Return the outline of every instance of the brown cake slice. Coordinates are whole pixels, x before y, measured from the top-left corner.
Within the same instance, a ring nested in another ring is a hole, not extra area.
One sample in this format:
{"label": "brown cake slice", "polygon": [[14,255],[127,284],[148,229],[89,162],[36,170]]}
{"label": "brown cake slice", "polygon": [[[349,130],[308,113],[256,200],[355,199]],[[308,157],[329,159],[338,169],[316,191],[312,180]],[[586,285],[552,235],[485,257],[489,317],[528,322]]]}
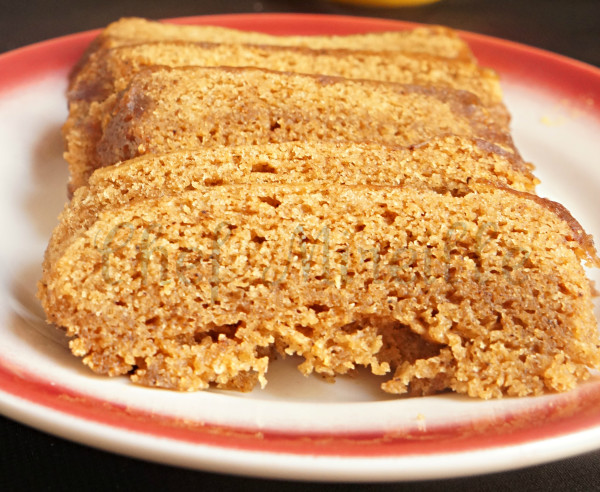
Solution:
{"label": "brown cake slice", "polygon": [[120,47],[102,51],[91,56],[74,80],[68,93],[69,101],[102,101],[116,91],[124,90],[134,74],[146,67],[160,65],[173,67],[190,66],[230,66],[241,67],[250,66],[280,71],[318,74],[410,84],[441,86],[470,91],[480,98],[483,104],[493,109],[501,122],[508,123],[508,114],[502,102],[502,93],[497,75],[493,70],[480,68],[474,61],[459,59],[449,59],[429,54],[392,51],[377,52],[337,49],[317,50],[301,47],[261,46],[254,45],[177,42],[156,42]]}
{"label": "brown cake slice", "polygon": [[67,146],[65,157],[70,165],[72,190],[85,183],[94,169],[149,153],[163,153],[183,149],[195,149],[220,145],[258,144],[291,141],[322,140],[377,143],[391,145],[411,145],[445,134],[453,134],[484,139],[514,153],[514,146],[506,128],[498,124],[475,95],[465,91],[312,75],[276,72],[253,68],[209,68],[199,67],[169,68],[144,69],[134,76],[127,89],[101,103],[93,103],[85,117],[70,117],[64,127]]}
{"label": "brown cake slice", "polygon": [[461,196],[471,191],[470,184],[475,178],[525,191],[534,191],[537,181],[522,161],[485,141],[455,136],[444,136],[413,147],[389,147],[377,145],[327,142],[291,142],[273,144],[210,148],[199,151],[179,151],[168,154],[143,156],[97,170],[90,179],[87,187],[81,187],[61,216],[59,225],[54,232],[48,249],[45,265],[51,263],[81,230],[90,226],[99,213],[144,198],[157,198],[165,194],[177,194],[192,189],[215,185],[253,183],[283,183],[292,184],[316,182],[346,184],[398,185],[433,190],[439,193]]}
{"label": "brown cake slice", "polygon": [[588,368],[600,365],[599,343],[590,291],[581,260],[599,264],[591,240],[562,206],[523,192],[481,185],[472,193],[459,197],[408,187],[314,184],[252,184],[203,187],[155,199],[138,199],[100,213],[91,225],[81,231],[45,269],[39,295],[50,321],[67,329],[72,351],[96,372],[110,375],[127,374],[139,384],[194,391],[211,385],[248,390],[258,381],[264,385],[271,351],[303,356],[302,372],[333,375],[347,372],[358,365],[369,366],[375,374],[394,373],[382,389],[395,393],[425,394],[445,389],[483,398],[532,395],[569,389],[588,376]]}
{"label": "brown cake slice", "polygon": [[176,41],[289,46],[300,46],[316,49],[353,49],[379,51],[395,50],[418,53],[424,53],[451,58],[474,59],[467,44],[451,29],[439,26],[418,27],[412,30],[333,36],[275,36],[262,33],[243,31],[215,26],[180,25],[158,22],[140,18],[123,18],[106,27],[92,43],[73,71],[73,77],[92,53],[101,50],[122,46],[147,42]]}

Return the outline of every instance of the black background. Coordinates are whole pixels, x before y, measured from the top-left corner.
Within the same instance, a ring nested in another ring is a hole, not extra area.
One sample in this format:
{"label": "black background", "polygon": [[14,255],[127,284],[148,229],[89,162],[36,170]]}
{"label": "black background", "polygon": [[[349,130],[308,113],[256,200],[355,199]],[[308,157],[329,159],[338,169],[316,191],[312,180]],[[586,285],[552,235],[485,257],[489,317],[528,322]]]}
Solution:
{"label": "black background", "polygon": [[[152,18],[164,18],[208,14],[255,12],[300,12],[370,16],[440,24],[526,43],[600,66],[600,0],[445,0],[428,6],[395,8],[373,8],[349,6],[326,1],[175,0],[169,1],[119,0],[99,1],[81,0],[12,2],[0,0],[0,52],[54,37],[103,26],[122,16],[142,16]],[[411,483],[367,484],[323,484],[264,480],[184,470],[119,456],[69,442],[0,417],[0,491],[35,490],[176,490],[180,491],[237,490],[269,492],[274,490],[309,491],[326,489],[332,492],[351,490],[394,491],[522,490],[527,491],[552,490],[585,491],[600,490],[600,451],[545,465],[503,473],[449,480]]]}
{"label": "black background", "polygon": [[24,2],[0,0],[0,52],[52,37],[104,26],[122,16],[139,16],[151,18],[163,18],[209,14],[256,12],[295,12],[371,16],[438,24],[504,38],[540,47],[600,66],[600,0],[443,0],[438,3],[419,7],[386,8],[360,7],[321,0],[269,0],[265,1],[239,0],[109,0],[101,1],[79,0],[31,0]]}

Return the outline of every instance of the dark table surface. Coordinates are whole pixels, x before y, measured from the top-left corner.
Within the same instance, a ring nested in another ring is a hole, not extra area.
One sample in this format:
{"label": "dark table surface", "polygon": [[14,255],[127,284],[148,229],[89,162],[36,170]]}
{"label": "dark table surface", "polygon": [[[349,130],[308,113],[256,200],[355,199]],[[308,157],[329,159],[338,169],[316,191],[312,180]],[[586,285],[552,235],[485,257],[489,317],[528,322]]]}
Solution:
{"label": "dark table surface", "polygon": [[[298,12],[369,16],[439,24],[526,43],[600,66],[600,0],[445,0],[428,6],[395,8],[373,8],[349,6],[324,1],[180,0],[170,2],[145,0],[107,0],[102,2],[86,0],[30,0],[24,3],[13,0],[0,0],[0,52],[54,37],[103,26],[122,16],[142,16],[152,18],[164,18],[208,14],[254,12]],[[242,490],[267,492],[273,490],[315,490],[327,487],[330,491],[353,490],[414,490],[419,491],[490,490],[556,490],[581,491],[600,490],[600,451],[540,466],[502,473],[448,480],[410,483],[370,484],[323,484],[264,480],[193,471],[155,464],[111,454],[69,442],[0,417],[0,491],[25,490],[197,490]]]}

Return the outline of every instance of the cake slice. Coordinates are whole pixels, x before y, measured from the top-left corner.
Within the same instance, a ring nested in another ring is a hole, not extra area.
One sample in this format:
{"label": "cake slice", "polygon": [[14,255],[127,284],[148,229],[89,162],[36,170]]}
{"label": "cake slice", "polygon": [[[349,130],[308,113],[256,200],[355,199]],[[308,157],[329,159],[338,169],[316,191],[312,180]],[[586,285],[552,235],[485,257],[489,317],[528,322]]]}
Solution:
{"label": "cake slice", "polygon": [[60,218],[60,224],[54,231],[44,264],[50,265],[81,229],[89,227],[100,213],[112,208],[119,208],[135,200],[179,193],[192,189],[215,185],[253,183],[283,183],[292,184],[316,182],[355,185],[359,184],[407,186],[460,196],[471,191],[470,184],[475,179],[496,183],[524,191],[534,191],[537,181],[522,161],[484,141],[454,136],[444,136],[413,147],[389,147],[377,145],[327,142],[291,142],[273,144],[210,148],[200,151],[179,151],[169,154],[147,155],[97,170],[90,179],[87,186],[79,189]]}
{"label": "cake slice", "polygon": [[465,91],[312,75],[276,72],[253,68],[160,67],[141,71],[133,77],[127,89],[101,103],[92,103],[87,116],[78,118],[70,117],[63,128],[68,148],[64,155],[70,165],[72,190],[86,183],[93,170],[148,153],[163,153],[183,149],[195,149],[220,145],[258,144],[291,141],[322,140],[377,143],[392,145],[412,145],[446,133],[485,139],[511,152],[515,152],[508,130],[494,120],[475,95]]}
{"label": "cake slice", "polygon": [[146,67],[157,65],[176,67],[192,65],[197,66],[226,66],[239,67],[250,66],[280,71],[318,74],[410,84],[441,86],[470,91],[480,98],[483,104],[494,110],[500,122],[508,123],[508,114],[502,102],[502,93],[497,75],[493,70],[480,68],[474,61],[459,59],[449,59],[434,55],[393,51],[377,52],[338,49],[314,50],[302,47],[258,46],[254,45],[178,42],[157,42],[120,47],[93,54],[74,80],[68,93],[69,101],[102,101],[114,92],[124,90],[134,74]]}
{"label": "cake slice", "polygon": [[127,374],[137,383],[181,390],[196,390],[211,386],[248,390],[264,379],[273,350],[303,357],[302,373],[343,374],[359,365],[369,366],[376,375],[393,374],[382,389],[399,394],[425,394],[446,389],[481,398],[533,395],[570,389],[600,363],[599,343],[590,290],[581,261],[599,264],[591,240],[562,206],[530,194],[479,184],[475,192],[458,197],[410,187],[316,184],[251,184],[202,187],[158,198],[138,199],[99,213],[94,222],[80,232],[44,270],[39,296],[50,321],[66,328],[72,352],[95,372],[112,375]]}
{"label": "cake slice", "polygon": [[474,59],[467,44],[451,29],[439,26],[420,27],[410,30],[337,36],[275,36],[262,33],[243,31],[215,26],[187,25],[180,25],[158,22],[140,18],[123,18],[106,27],[92,43],[72,73],[74,76],[90,55],[95,52],[120,46],[149,42],[166,41],[206,42],[236,44],[249,44],[291,46],[302,46],[314,49],[353,49],[379,51],[395,50],[409,52],[424,53],[451,58]]}

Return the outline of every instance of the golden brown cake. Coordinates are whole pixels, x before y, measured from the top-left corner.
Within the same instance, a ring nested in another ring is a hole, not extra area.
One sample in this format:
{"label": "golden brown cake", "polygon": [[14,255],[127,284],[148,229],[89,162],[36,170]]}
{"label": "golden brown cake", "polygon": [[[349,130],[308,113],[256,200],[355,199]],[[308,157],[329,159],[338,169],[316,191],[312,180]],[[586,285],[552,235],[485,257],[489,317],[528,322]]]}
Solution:
{"label": "golden brown cake", "polygon": [[191,66],[230,66],[241,67],[250,66],[280,71],[318,74],[410,84],[441,86],[470,91],[481,99],[482,103],[495,111],[500,121],[508,123],[508,114],[502,103],[502,93],[497,75],[493,70],[480,68],[474,61],[459,59],[449,59],[428,54],[391,51],[375,52],[337,49],[317,50],[301,47],[259,46],[254,45],[176,42],[155,42],[120,47],[99,52],[91,56],[72,83],[68,95],[69,101],[102,101],[116,91],[124,90],[134,74],[146,67],[160,65],[172,67]]}
{"label": "golden brown cake", "polygon": [[127,89],[100,103],[93,103],[85,117],[74,118],[75,110],[63,128],[68,147],[65,156],[70,165],[72,190],[85,183],[94,169],[148,153],[160,153],[221,145],[259,144],[289,141],[327,140],[406,145],[422,142],[439,135],[452,134],[481,138],[514,152],[514,146],[507,129],[493,118],[476,96],[465,91],[312,75],[276,72],[252,68],[160,67],[141,71],[133,77]]}
{"label": "golden brown cake", "polygon": [[411,30],[338,36],[274,36],[262,33],[243,31],[215,26],[179,25],[157,22],[139,18],[123,18],[106,27],[93,42],[73,71],[73,77],[90,55],[97,51],[122,46],[147,42],[166,41],[177,41],[290,46],[302,46],[314,49],[353,49],[379,51],[390,50],[419,53],[426,53],[449,58],[473,59],[473,56],[467,44],[451,29],[439,26],[421,27]]}
{"label": "golden brown cake", "polygon": [[138,199],[99,212],[95,221],[77,234],[45,269],[39,295],[50,320],[68,331],[72,351],[96,372],[110,375],[127,374],[138,384],[193,391],[210,385],[247,390],[264,381],[272,351],[302,356],[301,372],[340,375],[362,364],[376,374],[393,376],[381,385],[385,391],[401,394],[426,394],[444,389],[483,398],[567,390],[588,376],[588,368],[600,366],[600,350],[589,285],[580,261],[598,262],[591,240],[561,206],[526,193],[479,184],[472,193],[459,197],[408,187],[311,183],[307,184],[251,184],[202,187],[157,198]]}
{"label": "golden brown cake", "polygon": [[64,247],[84,228],[89,227],[100,213],[115,207],[121,207],[135,200],[179,193],[193,189],[213,185],[255,183],[285,183],[290,184],[310,182],[407,186],[460,196],[471,191],[470,183],[475,179],[496,183],[524,191],[533,191],[538,181],[521,160],[484,141],[454,136],[438,137],[415,147],[396,148],[377,145],[325,142],[299,142],[231,147],[218,147],[197,151],[180,151],[168,154],[142,156],[116,165],[98,169],[91,177],[87,186],[77,190],[71,202],[62,215],[48,247],[45,263],[46,269],[57,258]]}

